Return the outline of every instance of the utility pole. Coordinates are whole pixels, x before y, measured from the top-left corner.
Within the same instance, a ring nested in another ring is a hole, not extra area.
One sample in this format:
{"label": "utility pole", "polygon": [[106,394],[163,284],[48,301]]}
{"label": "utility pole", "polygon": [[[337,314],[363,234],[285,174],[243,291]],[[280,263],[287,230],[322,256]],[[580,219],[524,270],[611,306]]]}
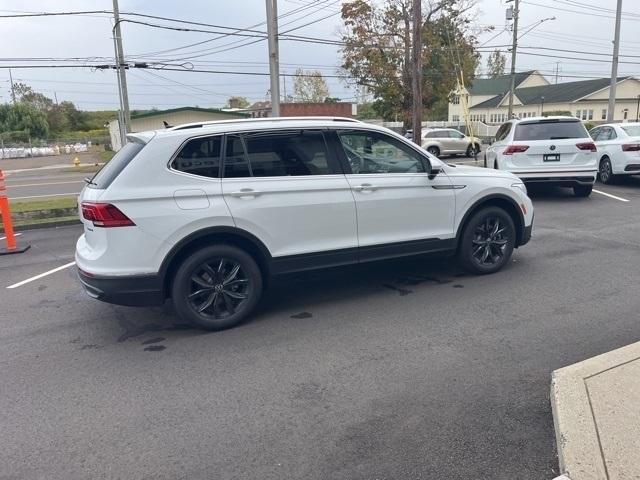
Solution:
{"label": "utility pole", "polygon": [[277,0],[266,0],[267,27],[269,55],[270,77],[271,107],[271,116],[276,117],[280,117],[280,102],[279,79],[279,64],[278,41],[277,6]]}
{"label": "utility pole", "polygon": [[113,0],[113,10],[115,23],[113,29],[114,42],[116,59],[116,65],[118,76],[119,90],[121,107],[123,112],[124,125],[121,124],[120,129],[122,140],[122,147],[126,142],[126,133],[131,132],[130,123],[130,116],[127,85],[126,78],[126,72],[124,62],[124,57],[122,43],[122,39],[119,14],[118,0]]}
{"label": "utility pole", "polygon": [[11,69],[9,69],[10,82],[11,90],[11,95],[12,101],[14,105],[16,104],[16,100],[14,84],[13,82]]}
{"label": "utility pole", "polygon": [[513,114],[513,105],[515,89],[515,74],[516,60],[517,48],[518,34],[519,6],[519,0],[515,0],[514,10],[513,15],[513,40],[512,47],[511,70],[510,69],[511,79],[509,96],[508,111],[508,119],[511,119]]}
{"label": "utility pole", "polygon": [[560,65],[560,62],[556,62],[555,79],[555,84],[559,83],[558,82],[558,77]]}
{"label": "utility pole", "polygon": [[610,90],[607,117],[607,122],[612,122],[614,118],[616,99],[617,76],[619,55],[620,25],[621,27],[622,0],[617,0],[617,5],[615,25],[614,43],[612,63],[612,69],[610,85]]}
{"label": "utility pole", "polygon": [[413,65],[412,86],[413,112],[412,111],[413,142],[421,146],[422,99],[422,63],[421,59],[422,41],[421,35],[422,29],[422,21],[421,0],[414,0],[413,5],[413,38],[412,61]]}

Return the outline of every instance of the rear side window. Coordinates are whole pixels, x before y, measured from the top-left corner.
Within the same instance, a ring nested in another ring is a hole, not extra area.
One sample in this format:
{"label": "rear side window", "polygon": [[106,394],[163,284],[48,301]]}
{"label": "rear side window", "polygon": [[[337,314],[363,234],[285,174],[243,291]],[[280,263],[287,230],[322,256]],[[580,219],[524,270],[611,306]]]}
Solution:
{"label": "rear side window", "polygon": [[220,169],[222,138],[221,136],[198,138],[189,140],[178,153],[170,166],[175,170],[190,174],[213,178],[218,178]]}
{"label": "rear side window", "polygon": [[325,175],[336,172],[330,160],[322,133],[318,131],[304,131],[265,133],[228,137],[225,161],[225,178],[234,178],[250,176],[257,177]]}
{"label": "rear side window", "polygon": [[144,148],[145,144],[137,141],[133,141],[128,143],[117,152],[112,159],[101,168],[93,177],[88,185],[89,188],[102,189],[106,189],[140,151]]}
{"label": "rear side window", "polygon": [[506,123],[502,125],[501,125],[496,134],[495,141],[500,141],[506,138],[508,135],[511,129],[511,123]]}
{"label": "rear side window", "polygon": [[580,121],[545,120],[541,121],[528,123],[528,122],[517,124],[514,135],[514,141],[567,139],[578,138],[584,138],[588,137],[588,133]]}

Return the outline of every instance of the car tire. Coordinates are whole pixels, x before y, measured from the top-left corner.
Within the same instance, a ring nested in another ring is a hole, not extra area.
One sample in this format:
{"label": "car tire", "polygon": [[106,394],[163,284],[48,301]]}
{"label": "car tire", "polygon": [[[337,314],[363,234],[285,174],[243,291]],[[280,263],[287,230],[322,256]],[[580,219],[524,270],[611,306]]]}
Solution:
{"label": "car tire", "polygon": [[506,211],[498,207],[488,207],[482,209],[474,214],[464,227],[458,248],[457,258],[459,263],[464,269],[477,274],[490,274],[498,271],[510,260],[516,241],[516,232],[513,220]]}
{"label": "car tire", "polygon": [[612,167],[610,159],[607,157],[603,157],[600,162],[599,166],[598,177],[601,182],[605,184],[609,184],[613,183],[615,175],[612,172]]}
{"label": "car tire", "polygon": [[574,195],[577,197],[586,197],[590,196],[591,193],[593,188],[593,185],[577,185],[573,187]]}
{"label": "car tire", "polygon": [[199,327],[209,330],[223,330],[237,325],[252,312],[261,296],[263,288],[262,276],[256,261],[243,250],[227,245],[221,244],[208,246],[194,252],[181,263],[175,274],[171,290],[172,301],[177,312],[181,318]]}
{"label": "car tire", "polygon": [[467,158],[474,157],[481,152],[480,145],[476,144],[474,145],[470,144],[467,149],[465,154]]}
{"label": "car tire", "polygon": [[468,158],[470,158],[474,156],[475,154],[473,146],[470,144],[467,149],[465,155]]}
{"label": "car tire", "polygon": [[431,146],[427,148],[427,152],[437,157],[439,157],[440,153],[440,149],[438,147],[434,146]]}

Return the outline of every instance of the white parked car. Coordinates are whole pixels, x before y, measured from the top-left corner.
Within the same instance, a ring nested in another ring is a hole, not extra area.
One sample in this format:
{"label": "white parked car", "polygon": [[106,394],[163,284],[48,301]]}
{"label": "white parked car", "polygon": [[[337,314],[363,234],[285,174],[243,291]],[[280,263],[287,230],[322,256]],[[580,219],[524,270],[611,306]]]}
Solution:
{"label": "white parked car", "polygon": [[448,155],[463,155],[471,157],[480,152],[481,148],[477,138],[473,139],[457,130],[452,128],[430,128],[424,130],[421,135],[422,138],[421,143],[423,148],[433,155],[437,157]]}
{"label": "white parked car", "polygon": [[426,253],[455,255],[466,269],[479,274],[494,273],[507,263],[514,249],[530,241],[534,210],[523,183],[510,173],[445,164],[401,136],[383,128],[351,120],[324,118],[276,118],[224,121],[179,126],[159,131],[130,134],[129,141],[84,188],[79,197],[84,233],[77,242],[76,255],[79,277],[90,296],[109,302],[126,305],[156,305],[171,297],[178,315],[206,329],[225,329],[238,323],[254,309],[271,275]]}
{"label": "white parked car", "polygon": [[510,171],[527,183],[544,183],[567,187],[572,187],[576,196],[585,197],[590,195],[596,178],[598,161],[595,144],[580,120],[573,117],[535,117],[523,119],[514,119],[503,124],[497,132],[495,140],[488,148],[485,154],[486,165],[491,168]]}
{"label": "white parked car", "polygon": [[589,132],[597,147],[599,161],[598,176],[603,183],[611,183],[617,175],[635,175],[640,174],[640,123],[626,123],[622,124],[606,124],[596,127]]}

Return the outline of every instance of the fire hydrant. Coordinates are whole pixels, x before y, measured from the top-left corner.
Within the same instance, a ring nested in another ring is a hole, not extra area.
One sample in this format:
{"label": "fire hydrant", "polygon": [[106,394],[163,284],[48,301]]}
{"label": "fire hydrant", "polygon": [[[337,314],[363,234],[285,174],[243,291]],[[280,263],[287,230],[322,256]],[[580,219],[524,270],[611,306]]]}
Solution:
{"label": "fire hydrant", "polygon": [[73,163],[75,167],[79,167],[80,165],[80,160],[78,156],[76,156],[73,161]]}

